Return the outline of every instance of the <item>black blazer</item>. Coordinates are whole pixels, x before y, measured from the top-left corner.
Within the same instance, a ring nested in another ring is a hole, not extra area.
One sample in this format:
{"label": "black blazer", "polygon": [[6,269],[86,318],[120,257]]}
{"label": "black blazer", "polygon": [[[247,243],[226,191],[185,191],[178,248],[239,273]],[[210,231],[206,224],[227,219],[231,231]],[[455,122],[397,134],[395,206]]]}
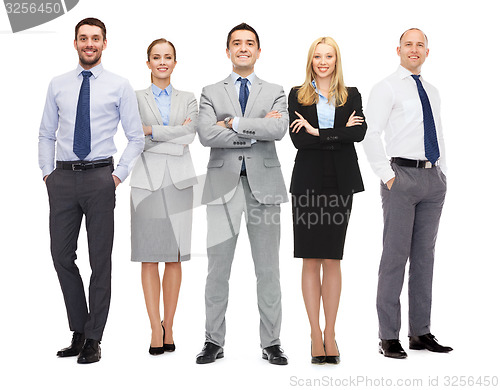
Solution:
{"label": "black blazer", "polygon": [[[334,128],[320,129],[319,136],[310,135],[303,128],[297,133],[292,133],[290,127],[289,132],[293,143],[298,150],[292,175],[290,190],[291,194],[321,193],[323,186],[323,165],[331,163],[335,166],[339,194],[350,194],[363,191],[364,188],[355,150],[354,143],[362,141],[365,135],[367,127],[366,121],[362,125],[347,127],[345,126],[352,112],[356,111],[355,116],[363,116],[361,96],[356,87],[348,87],[348,98],[344,105],[335,109],[335,115]],[[315,128],[319,128],[316,104],[305,106],[298,103],[297,98],[298,87],[293,87],[289,94],[288,107],[291,124],[298,117],[294,111],[298,112]]]}

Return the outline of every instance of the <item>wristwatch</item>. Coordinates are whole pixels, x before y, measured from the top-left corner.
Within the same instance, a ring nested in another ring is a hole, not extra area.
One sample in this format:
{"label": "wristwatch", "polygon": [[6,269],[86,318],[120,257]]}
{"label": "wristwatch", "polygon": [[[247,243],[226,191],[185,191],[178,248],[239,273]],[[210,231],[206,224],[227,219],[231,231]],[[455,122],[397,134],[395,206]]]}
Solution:
{"label": "wristwatch", "polygon": [[233,129],[232,128],[229,123],[233,118],[234,117],[226,117],[224,120],[225,127],[229,129]]}

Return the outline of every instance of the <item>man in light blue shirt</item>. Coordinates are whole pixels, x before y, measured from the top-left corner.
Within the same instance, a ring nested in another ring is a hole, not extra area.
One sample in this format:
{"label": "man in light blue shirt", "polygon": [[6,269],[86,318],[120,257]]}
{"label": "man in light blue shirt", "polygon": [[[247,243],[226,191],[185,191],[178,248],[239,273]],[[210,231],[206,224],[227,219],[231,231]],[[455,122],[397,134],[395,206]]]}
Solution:
{"label": "man in light blue shirt", "polygon": [[[58,357],[78,356],[78,363],[92,363],[101,360],[100,342],[108,315],[111,291],[111,258],[114,230],[115,189],[130,173],[134,163],[144,148],[144,137],[135,94],[127,80],[103,69],[101,62],[101,55],[107,44],[105,26],[99,19],[88,18],[79,22],[75,28],[75,39],[74,44],[79,56],[79,65],[76,69],[53,79],[49,86],[39,133],[39,163],[48,191],[50,207],[50,221],[51,253],[64,297],[70,328],[74,333],[71,346],[57,352]],[[88,309],[82,280],[75,262],[78,237],[82,219],[85,214],[90,263],[92,272],[89,289],[89,305]],[[113,139],[120,121],[129,141],[115,169],[112,156],[117,151]]]}

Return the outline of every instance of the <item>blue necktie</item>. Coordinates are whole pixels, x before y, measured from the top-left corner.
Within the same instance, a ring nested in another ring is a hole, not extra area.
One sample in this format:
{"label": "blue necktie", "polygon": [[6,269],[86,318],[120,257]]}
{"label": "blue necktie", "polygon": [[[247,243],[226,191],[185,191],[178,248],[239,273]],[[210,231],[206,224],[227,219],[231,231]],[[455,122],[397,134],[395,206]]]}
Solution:
{"label": "blue necktie", "polygon": [[247,86],[248,79],[240,77],[236,80],[241,82],[239,93],[239,100],[242,112],[243,116],[244,115],[248,99],[249,93],[248,84]]}
{"label": "blue necktie", "polygon": [[[241,108],[243,116],[244,115],[248,99],[249,93],[248,84],[247,86],[248,79],[240,77],[236,80],[241,82],[239,93],[239,101]],[[241,169],[242,172],[246,171],[246,166],[245,161],[243,158]]]}
{"label": "blue necktie", "polygon": [[433,164],[437,161],[440,156],[439,148],[437,139],[436,132],[435,124],[431,107],[429,99],[427,94],[420,80],[418,75],[412,75],[412,76],[416,83],[423,110],[424,137],[425,155],[428,160]]}
{"label": "blue necktie", "polygon": [[91,147],[90,111],[90,83],[89,79],[92,74],[90,71],[82,71],[83,80],[81,86],[77,107],[73,146],[73,152],[77,155],[80,160],[84,160],[86,156],[90,153]]}

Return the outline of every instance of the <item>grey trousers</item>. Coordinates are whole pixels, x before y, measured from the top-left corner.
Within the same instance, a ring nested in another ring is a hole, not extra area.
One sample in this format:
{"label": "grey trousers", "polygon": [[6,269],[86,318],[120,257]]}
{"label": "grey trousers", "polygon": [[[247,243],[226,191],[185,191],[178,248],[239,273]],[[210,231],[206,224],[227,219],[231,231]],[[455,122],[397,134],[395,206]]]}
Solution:
{"label": "grey trousers", "polygon": [[207,205],[207,240],[208,272],[205,292],[206,314],[206,340],[220,346],[224,346],[226,329],[225,316],[228,303],[230,273],[239,232],[242,214],[245,213],[246,224],[249,237],[257,282],[258,307],[260,315],[260,336],[262,348],[280,344],[279,338],[282,314],[279,274],[280,209],[280,205],[267,205],[261,204],[253,197],[246,177],[242,176],[235,193],[228,203],[221,205]]}
{"label": "grey trousers", "polygon": [[[111,294],[111,255],[113,243],[114,227],[115,188],[112,176],[113,165],[79,172],[57,169],[50,174],[46,181],[50,206],[50,231],[52,256],[63,294],[69,322],[70,330],[82,333],[89,339],[101,340],[108,314]],[[90,265],[92,270],[89,289],[89,307],[87,303],[83,282],[75,262],[77,258],[76,251],[81,224],[84,214],[87,233]]]}
{"label": "grey trousers", "polygon": [[439,223],[446,192],[446,178],[439,167],[427,169],[400,166],[391,164],[396,176],[391,191],[381,182],[381,192],[384,222],[383,241],[383,251],[380,264],[377,298],[377,309],[379,321],[379,338],[384,339],[398,339],[401,323],[401,315],[400,296],[404,280],[406,262],[409,258],[408,292],[409,300],[409,336],[418,336],[430,333],[430,325],[434,252]]}

